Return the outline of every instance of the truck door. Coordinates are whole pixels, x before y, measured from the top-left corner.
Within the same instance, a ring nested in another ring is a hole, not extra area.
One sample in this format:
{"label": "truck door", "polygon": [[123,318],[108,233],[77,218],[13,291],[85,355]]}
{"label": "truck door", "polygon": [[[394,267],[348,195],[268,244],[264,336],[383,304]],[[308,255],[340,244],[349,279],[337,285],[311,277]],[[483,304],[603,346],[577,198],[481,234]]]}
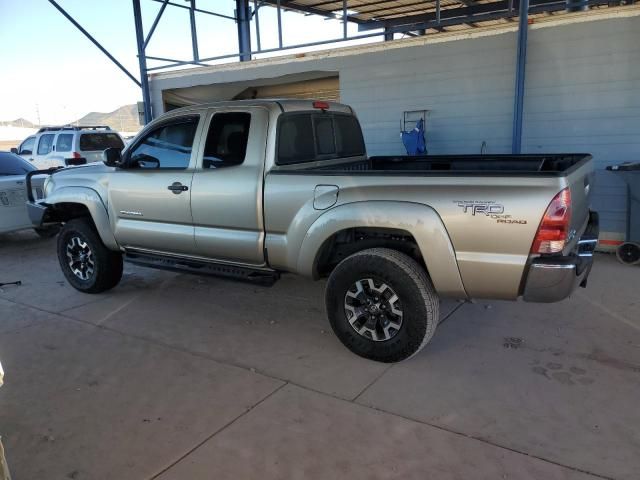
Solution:
{"label": "truck door", "polygon": [[108,187],[110,216],[116,239],[124,248],[164,253],[192,255],[194,251],[194,230],[190,206],[193,171],[196,156],[191,154],[198,146],[200,115],[191,114],[171,117],[156,126],[138,139],[125,154],[126,168],[116,170],[112,176]]}
{"label": "truck door", "polygon": [[65,166],[65,159],[71,157],[72,146],[73,142],[74,134],[73,132],[62,132],[57,134],[52,151],[49,155],[48,160],[49,163],[56,166]]}
{"label": "truck door", "polygon": [[50,164],[48,157],[51,152],[52,152],[54,143],[55,133],[43,133],[39,138],[37,142],[37,149],[34,156],[34,166],[40,169],[44,169],[49,168],[56,165]]}
{"label": "truck door", "polygon": [[31,226],[26,207],[25,175],[32,169],[22,159],[10,153],[0,152],[0,232],[8,232],[14,230]]}
{"label": "truck door", "polygon": [[269,117],[267,110],[259,106],[240,109],[211,110],[208,114],[202,136],[200,155],[193,180],[192,209],[195,231],[195,239],[198,255],[206,258],[258,266],[265,264],[264,251],[264,231],[262,211],[263,197],[263,173]]}
{"label": "truck door", "polygon": [[34,152],[35,146],[36,136],[30,136],[22,142],[18,149],[18,153],[21,157],[30,162],[33,162],[34,158]]}

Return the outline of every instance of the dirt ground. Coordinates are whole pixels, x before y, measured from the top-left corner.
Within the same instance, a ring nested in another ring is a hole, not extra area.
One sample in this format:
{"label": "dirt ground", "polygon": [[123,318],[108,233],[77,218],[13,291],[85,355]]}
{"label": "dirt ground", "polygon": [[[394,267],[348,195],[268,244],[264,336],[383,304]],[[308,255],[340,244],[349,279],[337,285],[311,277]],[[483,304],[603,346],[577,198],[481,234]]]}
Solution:
{"label": "dirt ground", "polygon": [[8,151],[12,148],[17,148],[20,143],[21,143],[21,140],[0,140],[0,151]]}
{"label": "dirt ground", "polygon": [[588,288],[557,304],[528,304],[520,302],[442,302],[442,319],[432,343],[410,360],[392,366],[364,360],[346,351],[331,331],[323,309],[322,285],[288,275],[271,288],[127,266],[121,286],[103,295],[83,295],[65,283],[55,256],[55,240],[42,240],[30,232],[0,235],[0,282],[22,281],[22,285],[0,288],[0,358],[5,370],[5,384],[0,390],[0,430],[14,479],[390,479],[640,479],[640,334],[639,267],[620,266],[611,255],[598,254]]}

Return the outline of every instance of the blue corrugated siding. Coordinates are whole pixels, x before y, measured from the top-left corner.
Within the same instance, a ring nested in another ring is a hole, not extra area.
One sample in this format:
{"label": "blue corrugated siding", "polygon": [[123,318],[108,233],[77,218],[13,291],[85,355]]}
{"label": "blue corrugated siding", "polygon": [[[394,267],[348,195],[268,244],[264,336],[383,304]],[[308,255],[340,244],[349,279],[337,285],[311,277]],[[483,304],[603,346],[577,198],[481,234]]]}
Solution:
{"label": "blue corrugated siding", "polygon": [[628,161],[640,161],[640,19],[635,17],[586,23],[557,28],[548,28],[532,31],[530,37],[525,105],[525,126],[523,143],[525,150],[530,152],[543,151],[589,152],[593,154],[596,170],[593,205],[601,214],[603,231],[624,232],[626,228],[626,187],[619,177],[603,169],[608,165]]}
{"label": "blue corrugated siding", "polygon": [[485,38],[400,49],[359,55],[357,62],[347,62],[340,70],[341,100],[354,106],[363,125],[367,147],[371,154],[403,153],[399,135],[401,113],[406,110],[427,109],[431,111],[428,123],[428,148],[430,153],[479,153],[483,141],[487,142],[489,152],[508,152],[510,148],[510,125],[513,101],[507,93],[513,90],[513,64],[515,56],[514,33],[508,33]]}
{"label": "blue corrugated siding", "polygon": [[[596,172],[592,206],[601,213],[603,231],[624,232],[626,225],[626,189],[618,177],[604,170],[605,166],[625,161],[640,161],[640,17],[631,17],[536,29],[530,30],[524,106],[523,152],[588,152],[594,155]],[[398,135],[400,118],[404,110],[431,109],[428,125],[428,151],[435,154],[479,153],[483,140],[487,143],[487,153],[510,153],[515,65],[516,33],[506,33],[496,36],[368,54],[350,58],[340,69],[341,100],[354,106],[363,125],[370,154],[402,153],[403,148]]]}

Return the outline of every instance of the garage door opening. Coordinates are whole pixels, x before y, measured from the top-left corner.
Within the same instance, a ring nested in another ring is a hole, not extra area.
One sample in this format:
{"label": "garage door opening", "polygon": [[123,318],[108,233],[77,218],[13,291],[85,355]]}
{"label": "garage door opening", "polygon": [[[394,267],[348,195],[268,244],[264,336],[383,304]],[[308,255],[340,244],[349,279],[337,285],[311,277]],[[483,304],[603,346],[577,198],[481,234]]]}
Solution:
{"label": "garage door opening", "polygon": [[163,101],[165,111],[186,106],[218,101],[275,98],[309,99],[331,101],[340,101],[339,75],[335,72],[306,72],[298,74],[287,75],[268,79],[262,79],[195,86],[177,89],[170,89],[163,91]]}

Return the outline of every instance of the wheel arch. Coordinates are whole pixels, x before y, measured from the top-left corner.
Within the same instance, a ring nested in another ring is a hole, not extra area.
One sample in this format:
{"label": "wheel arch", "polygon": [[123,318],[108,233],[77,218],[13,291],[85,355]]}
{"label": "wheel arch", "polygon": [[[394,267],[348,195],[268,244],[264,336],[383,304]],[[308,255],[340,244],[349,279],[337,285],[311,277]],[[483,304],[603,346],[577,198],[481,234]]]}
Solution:
{"label": "wheel arch", "polygon": [[[360,242],[357,238],[346,251],[350,254],[376,246],[383,246],[407,253],[423,264],[427,270],[436,290],[440,295],[461,298],[467,297],[458,268],[454,249],[447,232],[438,214],[431,208],[425,205],[411,202],[377,201],[368,201],[345,204],[331,209],[317,219],[308,230],[301,245],[297,265],[297,272],[317,279],[328,272],[322,270],[327,249],[342,236],[353,236],[353,232],[369,232],[377,235],[377,239]],[[417,252],[408,252],[414,244]]]}
{"label": "wheel arch", "polygon": [[103,243],[110,249],[119,251],[119,247],[111,229],[107,209],[98,193],[93,189],[86,187],[63,187],[46,197],[45,202],[50,208],[51,219],[55,221],[64,222],[68,221],[74,218],[87,217],[91,219]]}

